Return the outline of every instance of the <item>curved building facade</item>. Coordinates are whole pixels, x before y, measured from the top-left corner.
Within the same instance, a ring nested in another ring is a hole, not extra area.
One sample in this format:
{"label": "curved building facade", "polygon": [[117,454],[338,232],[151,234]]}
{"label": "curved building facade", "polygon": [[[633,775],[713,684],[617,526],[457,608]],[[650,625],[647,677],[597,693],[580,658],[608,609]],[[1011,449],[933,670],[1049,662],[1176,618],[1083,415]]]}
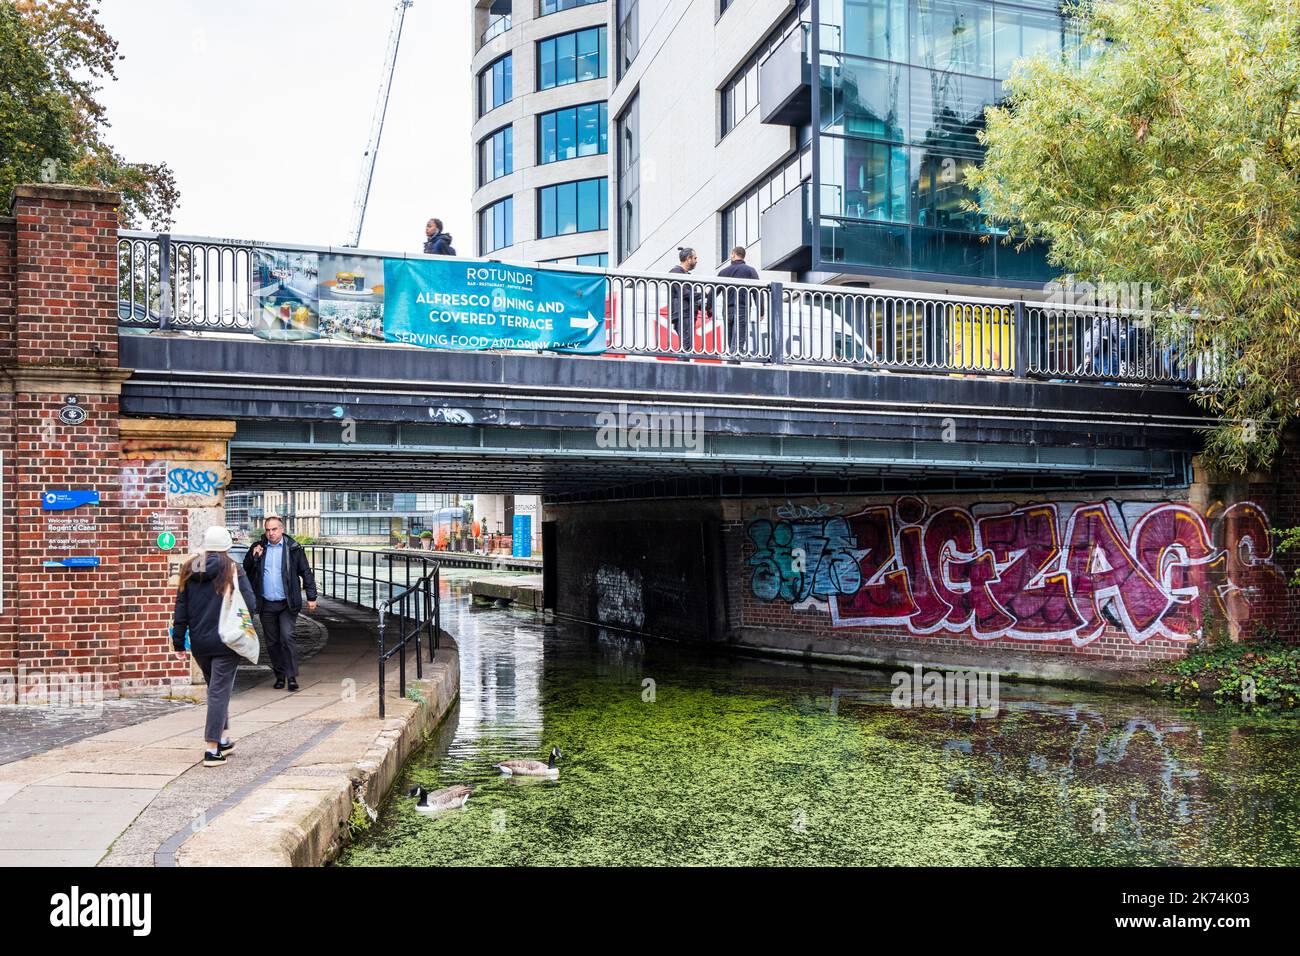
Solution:
{"label": "curved building facade", "polygon": [[585,265],[607,265],[609,245],[609,127],[607,105],[612,63],[607,0],[474,0],[471,73],[473,113],[472,142],[475,189],[472,200],[476,256],[518,261],[554,261]]}

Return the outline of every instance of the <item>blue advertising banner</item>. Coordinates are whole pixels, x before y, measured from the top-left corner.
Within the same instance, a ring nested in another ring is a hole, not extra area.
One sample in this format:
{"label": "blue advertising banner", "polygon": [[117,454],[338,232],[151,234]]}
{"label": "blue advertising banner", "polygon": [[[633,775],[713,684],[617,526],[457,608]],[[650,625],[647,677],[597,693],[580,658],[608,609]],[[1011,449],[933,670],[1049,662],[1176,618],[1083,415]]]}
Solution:
{"label": "blue advertising banner", "polygon": [[512,536],[512,557],[529,558],[532,554],[531,515],[516,514],[513,519]]}
{"label": "blue advertising banner", "polygon": [[85,505],[98,505],[100,501],[98,490],[72,489],[48,489],[41,495],[42,511],[55,511],[70,510]]}
{"label": "blue advertising banner", "polygon": [[386,340],[432,348],[463,350],[508,349],[599,353],[606,350],[604,276],[553,271],[497,263],[450,258],[429,260],[384,260],[384,335]]}

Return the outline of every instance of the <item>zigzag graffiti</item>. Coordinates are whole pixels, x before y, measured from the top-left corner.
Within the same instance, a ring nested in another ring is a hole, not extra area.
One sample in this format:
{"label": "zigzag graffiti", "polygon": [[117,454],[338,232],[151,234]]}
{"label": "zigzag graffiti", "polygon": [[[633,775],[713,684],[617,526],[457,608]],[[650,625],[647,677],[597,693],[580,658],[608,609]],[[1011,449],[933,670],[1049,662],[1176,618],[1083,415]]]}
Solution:
{"label": "zigzag graffiti", "polygon": [[1185,503],[1042,503],[1016,507],[984,506],[931,508],[926,501],[908,496],[849,515],[808,520],[754,520],[747,526],[751,592],[761,600],[805,607],[811,602],[828,610],[834,627],[901,626],[911,634],[964,633],[981,640],[1067,641],[1083,647],[1100,637],[1107,626],[1119,628],[1137,645],[1157,636],[1185,642],[1201,637],[1208,610],[1217,611],[1238,630],[1250,627],[1286,584],[1274,562],[1270,525],[1264,510],[1252,502],[1238,502],[1207,518]]}

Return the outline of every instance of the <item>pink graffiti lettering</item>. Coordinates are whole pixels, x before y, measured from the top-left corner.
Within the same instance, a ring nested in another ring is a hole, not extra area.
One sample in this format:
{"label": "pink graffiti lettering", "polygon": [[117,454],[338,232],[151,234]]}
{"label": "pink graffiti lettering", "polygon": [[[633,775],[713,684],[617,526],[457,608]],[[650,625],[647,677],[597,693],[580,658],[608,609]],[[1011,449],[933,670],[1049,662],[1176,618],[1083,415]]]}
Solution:
{"label": "pink graffiti lettering", "polygon": [[1274,563],[1269,520],[1260,506],[1242,501],[1219,512],[1211,524],[1195,509],[1185,503],[1097,502],[935,508],[910,495],[890,505],[873,505],[842,518],[755,522],[749,526],[751,542],[834,539],[836,560],[858,573],[823,574],[783,587],[755,573],[752,590],[763,601],[784,600],[816,614],[816,608],[828,608],[834,627],[902,626],[910,634],[957,633],[983,640],[1068,641],[1084,647],[1109,629],[1122,631],[1136,644],[1157,637],[1185,641],[1201,638],[1208,613],[1223,614],[1238,636],[1278,605],[1286,582]]}

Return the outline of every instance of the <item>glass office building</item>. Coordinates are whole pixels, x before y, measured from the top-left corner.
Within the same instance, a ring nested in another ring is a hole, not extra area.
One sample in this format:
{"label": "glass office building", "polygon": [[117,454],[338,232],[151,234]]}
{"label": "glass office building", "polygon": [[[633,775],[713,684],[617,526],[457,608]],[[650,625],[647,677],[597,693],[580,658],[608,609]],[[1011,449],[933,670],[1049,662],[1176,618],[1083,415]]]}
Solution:
{"label": "glass office building", "polygon": [[965,204],[979,199],[964,184],[964,170],[983,159],[977,134],[984,124],[984,110],[1002,98],[1004,81],[1020,59],[1037,54],[1079,56],[1076,28],[1054,0],[813,0],[802,21],[789,30],[760,67],[760,108],[763,122],[795,126],[812,147],[811,176],[800,190],[790,192],[764,214],[764,267],[1009,286],[1043,283],[1054,275],[1040,243],[1019,251]]}

